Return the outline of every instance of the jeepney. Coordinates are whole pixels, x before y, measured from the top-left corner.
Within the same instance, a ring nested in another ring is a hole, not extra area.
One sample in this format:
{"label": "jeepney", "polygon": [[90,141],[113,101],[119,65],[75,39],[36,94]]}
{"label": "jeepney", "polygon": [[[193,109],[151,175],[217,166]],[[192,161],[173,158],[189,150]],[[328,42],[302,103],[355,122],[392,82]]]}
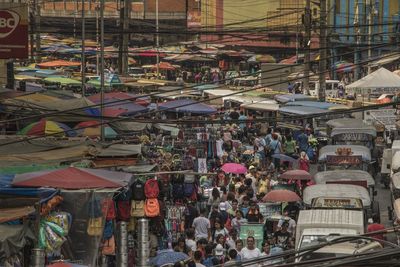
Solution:
{"label": "jeepney", "polygon": [[371,156],[371,152],[368,147],[357,145],[329,145],[321,148],[319,152],[318,163],[318,170],[321,171],[344,169],[355,169],[367,171],[370,171],[370,166],[372,162]]}
{"label": "jeepney", "polygon": [[374,127],[363,122],[362,120],[349,118],[343,118],[339,119],[334,119],[327,122],[327,134],[331,139],[331,144],[346,145],[360,145],[365,146],[372,150],[374,146],[374,140],[377,134],[375,127]]}
{"label": "jeepney", "polygon": [[[324,208],[328,208],[335,204],[336,204],[335,208],[339,208],[346,209],[350,207],[353,209],[363,210],[365,215],[365,219],[371,218],[373,214],[380,214],[379,203],[376,201],[372,201],[369,193],[367,189],[361,186],[349,184],[318,184],[306,187],[303,192],[303,203],[307,209],[320,208],[322,207],[317,205],[317,203],[321,203],[322,200],[326,199],[327,203],[323,202]],[[362,202],[352,200],[358,199]],[[320,202],[315,202],[317,198]]]}
{"label": "jeepney", "polygon": [[400,199],[400,172],[396,173],[391,176],[391,178],[390,188],[392,199],[393,202],[398,199]]}
{"label": "jeepney", "polygon": [[[393,206],[393,218],[392,216],[393,222],[393,226],[398,227],[400,224],[400,199],[396,199],[392,204]],[[396,232],[397,240],[397,244],[400,245],[400,234],[397,230]]]}
{"label": "jeepney", "polygon": [[392,175],[400,170],[400,140],[394,140],[390,149],[385,149],[383,153],[382,160],[380,176],[381,174],[381,181],[385,186],[387,188],[389,187],[391,179],[390,178]]}
{"label": "jeepney", "polygon": [[375,180],[368,172],[360,170],[335,170],[331,171],[318,172],[314,177],[314,182],[317,184],[348,184],[359,185],[365,187],[369,192],[371,198],[373,201],[376,194],[375,185]]}

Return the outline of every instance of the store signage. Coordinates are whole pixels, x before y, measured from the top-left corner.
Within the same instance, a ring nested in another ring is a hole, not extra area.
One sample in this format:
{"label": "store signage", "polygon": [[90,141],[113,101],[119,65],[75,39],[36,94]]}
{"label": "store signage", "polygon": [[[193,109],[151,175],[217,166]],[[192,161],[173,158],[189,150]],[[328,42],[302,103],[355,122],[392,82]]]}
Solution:
{"label": "store signage", "polygon": [[199,11],[189,11],[187,15],[187,27],[190,28],[196,28],[201,27],[201,12]]}
{"label": "store signage", "polygon": [[362,164],[362,156],[357,156],[351,155],[347,156],[335,155],[327,155],[326,159],[326,163],[329,165],[357,165]]}
{"label": "store signage", "polygon": [[28,7],[26,4],[18,3],[0,3],[0,59],[21,58],[28,58]]}

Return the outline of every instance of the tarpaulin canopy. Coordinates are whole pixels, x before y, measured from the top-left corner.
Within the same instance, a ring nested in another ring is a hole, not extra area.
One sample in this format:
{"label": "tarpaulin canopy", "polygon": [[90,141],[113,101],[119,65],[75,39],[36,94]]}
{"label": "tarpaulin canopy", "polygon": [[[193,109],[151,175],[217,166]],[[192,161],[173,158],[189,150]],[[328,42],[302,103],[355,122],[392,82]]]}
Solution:
{"label": "tarpaulin canopy", "polygon": [[275,96],[275,100],[281,103],[284,103],[296,101],[303,101],[307,100],[309,101],[316,100],[315,98],[307,95],[301,94],[286,94],[282,95],[277,95]]}
{"label": "tarpaulin canopy", "polygon": [[[110,92],[108,93],[104,93],[104,100],[109,100],[111,99],[116,101],[117,100],[128,100],[136,103],[143,106],[147,106],[150,102],[150,101],[149,97],[145,96],[141,96],[139,95],[122,92]],[[89,100],[95,103],[100,103],[101,101],[101,95],[100,93],[88,97]]]}
{"label": "tarpaulin canopy", "polygon": [[105,149],[102,150],[98,156],[101,157],[117,157],[136,156],[140,154],[141,154],[141,144],[137,145],[119,144],[114,144]]}
{"label": "tarpaulin canopy", "polygon": [[16,254],[21,252],[28,243],[35,241],[35,236],[29,226],[29,225],[0,225],[0,259],[6,259]]}
{"label": "tarpaulin canopy", "polygon": [[2,223],[15,220],[26,216],[34,212],[35,212],[35,208],[32,206],[28,206],[24,207],[10,208],[0,209],[0,223]]}
{"label": "tarpaulin canopy", "polygon": [[173,112],[181,113],[202,114],[212,114],[218,111],[215,108],[205,104],[196,102],[196,101],[189,99],[181,99],[179,100],[175,100],[159,104],[160,111],[161,110],[165,110]]}
{"label": "tarpaulin canopy", "polygon": [[318,114],[330,112],[329,110],[311,107],[303,106],[284,106],[280,108],[279,107],[279,112],[283,113],[303,115]]}
{"label": "tarpaulin canopy", "polygon": [[[101,126],[99,122],[97,121],[86,121],[78,124],[74,127],[75,131],[77,132],[78,136],[83,136],[94,137],[101,136]],[[105,125],[104,128],[104,134],[106,138],[115,138],[118,134],[117,132],[107,125]]]}
{"label": "tarpaulin canopy", "polygon": [[13,182],[13,186],[28,187],[39,187],[41,186],[57,188],[68,189],[97,188],[118,188],[126,185],[130,182],[131,174],[127,173],[110,171],[97,169],[91,169],[68,167],[68,168],[56,170],[35,172],[18,175],[16,175]]}
{"label": "tarpaulin canopy", "polygon": [[38,67],[43,68],[59,67],[70,66],[80,66],[81,64],[80,62],[76,62],[61,60],[54,60],[56,61],[51,61],[37,64]]}
{"label": "tarpaulin canopy", "polygon": [[381,68],[377,70],[359,80],[358,80],[351,84],[346,86],[346,91],[348,94],[357,93],[361,94],[380,93],[378,94],[392,92],[400,88],[400,77],[392,72],[384,68]]}
{"label": "tarpaulin canopy", "polygon": [[44,79],[45,82],[54,83],[58,83],[62,85],[73,85],[80,86],[81,84],[81,82],[77,80],[65,77],[49,77]]}
{"label": "tarpaulin canopy", "polygon": [[15,176],[13,175],[0,175],[0,195],[22,196],[27,197],[31,197],[38,198],[40,202],[44,202],[56,195],[58,191],[56,189],[48,188],[16,188],[11,186],[13,180]]}

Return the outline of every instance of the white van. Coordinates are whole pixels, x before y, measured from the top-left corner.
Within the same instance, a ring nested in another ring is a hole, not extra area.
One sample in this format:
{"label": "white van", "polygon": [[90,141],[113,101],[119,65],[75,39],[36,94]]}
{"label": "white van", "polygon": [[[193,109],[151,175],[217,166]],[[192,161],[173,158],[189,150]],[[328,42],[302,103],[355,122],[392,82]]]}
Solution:
{"label": "white van", "polygon": [[[338,96],[338,90],[340,82],[341,81],[335,80],[326,80],[326,85],[325,96],[328,97],[337,98]],[[318,97],[320,86],[319,81],[310,81],[309,86],[309,92],[311,96]]]}

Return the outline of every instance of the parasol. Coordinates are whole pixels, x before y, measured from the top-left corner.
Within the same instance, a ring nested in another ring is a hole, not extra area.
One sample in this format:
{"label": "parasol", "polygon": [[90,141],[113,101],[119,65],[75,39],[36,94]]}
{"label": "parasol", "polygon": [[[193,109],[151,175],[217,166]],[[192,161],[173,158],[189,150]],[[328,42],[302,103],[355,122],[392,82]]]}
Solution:
{"label": "parasol", "polygon": [[300,201],[301,199],[295,192],[288,190],[272,190],[263,197],[262,201],[265,202],[293,202]]}

